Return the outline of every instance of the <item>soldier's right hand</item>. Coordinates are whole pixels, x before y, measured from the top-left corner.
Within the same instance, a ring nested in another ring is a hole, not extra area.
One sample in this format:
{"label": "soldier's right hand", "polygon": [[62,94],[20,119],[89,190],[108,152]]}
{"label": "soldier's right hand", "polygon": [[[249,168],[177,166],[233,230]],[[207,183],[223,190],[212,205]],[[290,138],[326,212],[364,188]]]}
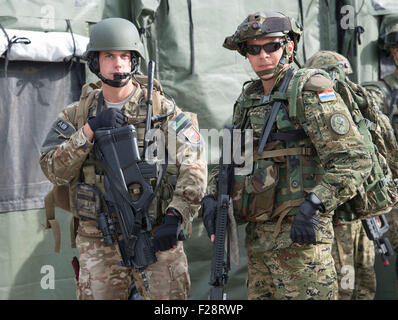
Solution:
{"label": "soldier's right hand", "polygon": [[214,241],[215,233],[215,221],[217,206],[217,202],[214,198],[213,195],[206,195],[201,201],[202,213],[202,217],[204,225],[207,231],[208,235],[212,242]]}
{"label": "soldier's right hand", "polygon": [[300,205],[299,210],[293,221],[291,228],[290,236],[293,243],[302,244],[316,244],[316,237],[315,230],[319,223],[320,213],[325,211],[323,204],[315,194],[311,193],[305,197],[304,202]]}
{"label": "soldier's right hand", "polygon": [[88,120],[88,123],[90,127],[93,132],[100,128],[118,128],[122,126],[126,121],[125,120],[125,116],[119,109],[115,108],[108,108],[99,113],[98,115]]}

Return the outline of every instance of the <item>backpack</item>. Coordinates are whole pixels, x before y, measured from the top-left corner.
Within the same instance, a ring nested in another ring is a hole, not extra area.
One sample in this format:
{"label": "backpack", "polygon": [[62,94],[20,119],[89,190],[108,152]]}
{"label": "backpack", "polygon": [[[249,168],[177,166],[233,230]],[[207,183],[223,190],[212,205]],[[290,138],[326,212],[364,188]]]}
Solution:
{"label": "backpack", "polygon": [[394,179],[398,179],[398,143],[396,137],[398,137],[397,132],[395,132],[393,125],[391,121],[387,115],[390,109],[391,105],[391,93],[386,86],[385,82],[381,81],[377,81],[373,82],[366,82],[361,84],[370,94],[373,100],[379,108],[378,113],[378,117],[380,126],[382,133],[383,138],[386,144],[385,149],[379,149],[379,150],[387,160],[393,175]]}
{"label": "backpack", "polygon": [[[385,125],[380,119],[377,106],[371,96],[363,86],[354,83],[347,79],[344,81],[336,79],[334,87],[335,91],[339,94],[347,106],[369,152],[373,163],[371,173],[358,190],[357,195],[352,199],[347,202],[356,214],[359,219],[369,218],[373,216],[389,213],[398,201],[398,190],[397,185],[394,181],[391,170],[386,158],[380,150],[387,150],[385,141],[380,128]],[[312,77],[319,74],[329,78],[329,74],[320,69],[310,69],[304,68],[297,71],[292,80],[290,96],[289,116],[291,119],[297,117],[300,122],[304,121],[300,105],[301,94],[306,81]]]}

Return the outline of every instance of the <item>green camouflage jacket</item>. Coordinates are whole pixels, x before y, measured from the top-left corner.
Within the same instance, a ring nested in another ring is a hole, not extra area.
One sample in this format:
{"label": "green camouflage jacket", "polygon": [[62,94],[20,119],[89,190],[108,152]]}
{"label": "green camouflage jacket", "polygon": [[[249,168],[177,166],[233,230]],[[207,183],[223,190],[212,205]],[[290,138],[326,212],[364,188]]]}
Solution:
{"label": "green camouflage jacket", "polygon": [[[392,73],[384,77],[383,80],[388,86],[389,90],[398,90],[398,74],[395,72]],[[398,107],[396,102],[395,108],[393,113],[394,115],[392,120],[392,124],[395,134],[395,135],[398,140]],[[382,110],[386,114],[390,113],[389,112],[389,103],[388,106]],[[390,99],[391,97],[391,91],[390,93]]]}
{"label": "green camouflage jacket", "polygon": [[[274,191],[272,209],[263,220],[273,220],[278,215],[293,215],[297,213],[298,208],[306,193],[314,192],[325,206],[326,214],[332,214],[335,209],[343,203],[355,196],[357,189],[369,175],[372,161],[363,143],[359,132],[351,117],[350,113],[340,96],[333,89],[333,83],[330,79],[317,75],[309,79],[303,78],[304,86],[300,97],[296,97],[299,111],[304,116],[291,119],[289,115],[289,108],[292,97],[288,95],[292,90],[292,80],[287,93],[287,100],[279,111],[276,122],[273,127],[272,133],[304,130],[305,136],[298,140],[292,141],[273,140],[266,145],[265,150],[269,151],[290,148],[299,148],[313,151],[306,154],[288,155],[276,157],[269,159],[260,159],[255,162],[255,168],[261,167],[263,161],[271,160],[277,166],[279,174]],[[264,121],[273,104],[272,100],[268,103],[260,103],[266,101],[260,79],[244,85],[242,92],[234,106],[233,123],[236,127],[250,119],[248,128],[253,129],[254,145],[259,138]],[[216,192],[217,167],[210,174],[208,192]],[[270,94],[277,92],[284,75],[283,73],[277,80]],[[256,223],[260,229],[262,222]]]}

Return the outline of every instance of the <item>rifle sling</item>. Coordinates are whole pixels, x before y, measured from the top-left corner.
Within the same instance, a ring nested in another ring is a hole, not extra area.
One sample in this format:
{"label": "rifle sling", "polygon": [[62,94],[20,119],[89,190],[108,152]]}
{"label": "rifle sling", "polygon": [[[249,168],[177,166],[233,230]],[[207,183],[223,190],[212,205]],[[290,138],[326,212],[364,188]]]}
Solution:
{"label": "rifle sling", "polygon": [[260,154],[255,154],[253,158],[253,162],[259,159],[271,158],[284,156],[297,155],[302,155],[309,156],[314,154],[314,153],[312,148],[298,147],[299,148],[292,148],[280,149],[268,151],[264,151]]}
{"label": "rifle sling", "polygon": [[301,129],[296,129],[298,130],[292,130],[285,132],[276,132],[270,133],[269,138],[270,141],[280,140],[283,141],[288,141],[290,142],[295,141],[299,141],[308,138],[308,136],[305,132],[305,131]]}
{"label": "rifle sling", "polygon": [[[277,115],[281,106],[282,102],[278,99],[273,105],[268,115],[268,118],[264,123],[263,127],[258,151],[258,154],[261,154],[263,151],[274,123],[276,121]],[[289,68],[279,90],[280,93],[286,93],[289,84],[291,79],[292,79],[294,71],[292,68]]]}

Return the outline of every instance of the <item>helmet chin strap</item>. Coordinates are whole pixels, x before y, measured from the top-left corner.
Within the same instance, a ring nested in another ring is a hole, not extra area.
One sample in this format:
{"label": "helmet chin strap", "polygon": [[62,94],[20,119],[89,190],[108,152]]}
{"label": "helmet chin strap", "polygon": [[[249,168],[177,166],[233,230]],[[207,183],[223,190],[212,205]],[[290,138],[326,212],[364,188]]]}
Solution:
{"label": "helmet chin strap", "polygon": [[[130,80],[132,76],[133,73],[114,74],[114,80],[111,80],[106,78],[99,73],[97,75],[100,79],[103,82],[110,86],[115,87],[122,87],[126,85]],[[122,80],[127,79],[124,81]]]}
{"label": "helmet chin strap", "polygon": [[[137,71],[137,67],[135,65],[133,69],[131,72],[127,73],[115,73],[113,74],[114,78],[113,80],[105,78],[101,73],[98,73],[97,75],[101,81],[112,87],[122,87],[126,85],[131,79],[133,75]],[[124,81],[122,80],[127,79]]]}
{"label": "helmet chin strap", "polygon": [[[290,60],[292,56],[292,55],[289,51],[288,46],[286,43],[284,50],[284,52],[278,63],[278,65],[274,68],[257,72],[256,73],[260,78],[261,80],[262,76],[273,74],[272,75],[272,77],[263,80],[269,80],[274,78],[279,75],[282,70],[287,63],[289,63]],[[289,40],[290,39],[285,38],[287,44]]]}
{"label": "helmet chin strap", "polygon": [[272,76],[273,77],[265,79],[267,80],[271,79],[277,76],[281,71],[285,65],[288,61],[289,60],[285,57],[287,56],[282,56],[278,63],[277,67],[270,69],[265,70],[257,72],[256,73],[260,78],[261,80],[262,76],[273,74],[272,75]]}

